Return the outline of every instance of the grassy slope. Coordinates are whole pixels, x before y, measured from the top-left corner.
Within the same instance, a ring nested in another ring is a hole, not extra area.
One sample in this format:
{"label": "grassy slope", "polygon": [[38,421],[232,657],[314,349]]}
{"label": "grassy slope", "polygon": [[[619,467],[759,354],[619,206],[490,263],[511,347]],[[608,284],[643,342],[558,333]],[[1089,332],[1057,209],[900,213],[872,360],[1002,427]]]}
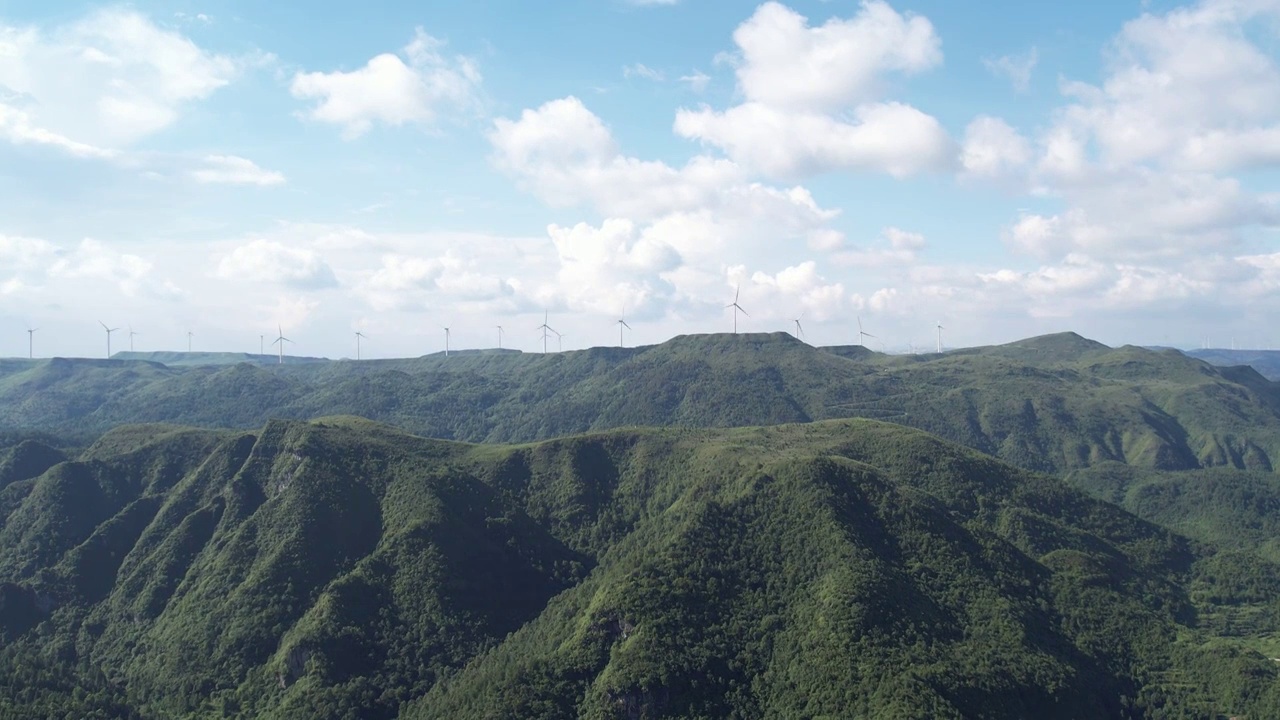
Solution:
{"label": "grassy slope", "polygon": [[520,442],[626,426],[730,427],[853,417],[880,419],[917,427],[1028,468],[1058,472],[1111,460],[1151,468],[1182,469],[1219,465],[1268,470],[1280,452],[1280,390],[1246,368],[1216,368],[1173,351],[1155,352],[1129,347],[1113,349],[1067,334],[938,355],[885,356],[859,348],[815,349],[783,334],[685,336],[647,348],[603,348],[549,355],[483,353],[389,361],[273,366],[244,365],[177,368],[141,362],[56,360],[38,364],[0,364],[0,427],[104,430],[124,422],[173,422],[214,427],[256,427],[272,418],[305,418],[331,414],[352,414],[391,423],[426,436],[470,441]]}
{"label": "grassy slope", "polygon": [[[369,717],[600,717],[837,716],[854,706],[873,716],[994,717],[1112,716],[1150,706],[1169,692],[1185,707],[1236,712],[1275,707],[1275,666],[1228,636],[1214,639],[1241,671],[1228,677],[1188,672],[1206,657],[1191,591],[1214,594],[1214,605],[1256,609],[1257,632],[1268,632],[1267,603],[1200,572],[1211,557],[1167,533],[1045,476],[1028,474],[915,431],[867,420],[724,430],[618,431],[521,446],[477,446],[423,439],[359,419],[331,418],[312,422],[273,422],[254,432],[203,431],[160,426],[120,428],[87,449],[79,459],[9,485],[0,532],[0,584],[39,621],[12,625],[0,661],[18,662],[30,648],[87,687],[99,710],[124,701],[144,717]],[[1273,588],[1276,577],[1254,567],[1253,584]],[[58,693],[56,673],[38,682]]]}

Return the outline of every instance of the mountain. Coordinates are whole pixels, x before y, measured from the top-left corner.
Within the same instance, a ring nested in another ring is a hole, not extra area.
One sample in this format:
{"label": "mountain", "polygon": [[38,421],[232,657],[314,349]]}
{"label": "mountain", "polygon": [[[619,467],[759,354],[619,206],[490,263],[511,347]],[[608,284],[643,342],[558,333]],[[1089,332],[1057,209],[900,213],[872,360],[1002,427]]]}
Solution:
{"label": "mountain", "polygon": [[[306,422],[279,420],[247,432],[146,425],[116,428],[73,457],[0,489],[0,716],[348,718],[595,718],[849,716],[963,718],[1066,717],[1275,717],[1280,708],[1276,663],[1258,652],[1279,628],[1280,570],[1266,561],[1243,563],[1148,523],[1048,476],[1030,473],[918,431],[863,419],[756,428],[619,430],[522,445],[473,445],[423,438],[358,418],[334,417]],[[1203,621],[1225,609],[1251,621],[1245,633]]]}
{"label": "mountain", "polygon": [[241,364],[174,367],[148,361],[55,359],[36,363],[0,363],[0,427],[81,434],[81,441],[123,423],[156,422],[213,427],[254,428],[273,418],[303,419],[334,414],[350,414],[385,422],[431,437],[474,442],[524,442],[628,426],[732,427],[857,417],[885,420],[922,429],[1029,469],[1060,472],[1110,461],[1157,469],[1188,469],[1219,466],[1269,470],[1280,453],[1280,387],[1247,368],[1214,366],[1171,351],[1108,347],[1070,333],[939,354],[888,356],[859,347],[813,348],[784,333],[680,336],[660,345],[637,348],[602,348],[554,354],[476,353],[394,360],[274,365]]}
{"label": "mountain", "polygon": [[1249,366],[1265,377],[1272,380],[1280,380],[1280,351],[1267,350],[1198,349],[1185,351],[1186,355],[1220,366]]}
{"label": "mountain", "polygon": [[[281,357],[275,354],[259,354],[228,352],[134,351],[121,351],[112,355],[111,360],[143,361],[163,364],[170,367],[228,365],[243,363],[264,364],[279,364]],[[282,356],[285,364],[315,363],[331,362],[328,358],[287,355]]]}

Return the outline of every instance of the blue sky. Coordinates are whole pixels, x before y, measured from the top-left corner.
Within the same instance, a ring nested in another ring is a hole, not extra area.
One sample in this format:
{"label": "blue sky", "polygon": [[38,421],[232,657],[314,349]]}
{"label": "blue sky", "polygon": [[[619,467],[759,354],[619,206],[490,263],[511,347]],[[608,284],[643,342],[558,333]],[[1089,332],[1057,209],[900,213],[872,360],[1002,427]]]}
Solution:
{"label": "blue sky", "polygon": [[301,354],[351,355],[354,329],[364,329],[368,356],[402,356],[442,350],[446,324],[456,347],[493,346],[500,323],[508,346],[534,350],[542,314],[548,311],[567,348],[616,343],[618,316],[632,324],[628,345],[732,328],[724,306],[740,287],[746,332],[790,329],[798,316],[815,345],[855,342],[859,316],[880,349],[932,347],[939,320],[948,346],[975,345],[1068,329],[1108,342],[1276,346],[1280,333],[1268,327],[1280,281],[1276,164],[1280,162],[1279,0],[1063,4],[912,2],[565,2],[379,3],[144,2],[129,4],[11,1],[0,9],[0,356],[27,354],[27,327],[37,327],[36,355],[99,355],[106,349],[99,322],[136,330],[136,349],[181,349],[192,330],[198,349],[252,350],[280,325]]}

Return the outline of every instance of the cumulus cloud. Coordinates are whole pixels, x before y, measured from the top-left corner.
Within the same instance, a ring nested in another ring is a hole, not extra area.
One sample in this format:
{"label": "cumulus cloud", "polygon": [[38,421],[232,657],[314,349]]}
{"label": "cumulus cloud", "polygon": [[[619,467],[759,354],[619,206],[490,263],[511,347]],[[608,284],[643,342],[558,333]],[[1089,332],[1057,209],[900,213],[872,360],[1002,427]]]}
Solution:
{"label": "cumulus cloud", "polygon": [[108,8],[67,24],[49,28],[0,24],[0,135],[12,142],[45,144],[84,157],[111,157],[121,150],[174,124],[187,104],[205,99],[234,80],[257,57],[235,57],[206,51],[181,33],[155,25],[147,16],[126,8]]}
{"label": "cumulus cloud", "polygon": [[311,119],[342,126],[344,138],[353,139],[365,134],[376,122],[391,126],[411,124],[430,125],[444,112],[467,111],[478,106],[481,75],[474,60],[464,56],[446,57],[442,52],[444,43],[418,28],[413,39],[399,54],[385,53],[372,58],[360,70],[346,71],[296,73],[289,88],[296,99],[317,101],[305,114]]}
{"label": "cumulus cloud", "polygon": [[837,316],[846,304],[845,289],[842,283],[829,281],[819,273],[816,262],[806,261],[796,265],[785,268],[771,275],[759,270],[751,275],[750,284],[745,287],[743,302],[753,304],[757,309],[754,317],[758,319],[786,320],[797,317],[790,312],[800,313],[817,321],[824,321]]}
{"label": "cumulus cloud", "polygon": [[117,287],[121,294],[127,297],[145,296],[166,299],[175,299],[183,294],[182,290],[168,280],[157,279],[154,275],[152,261],[137,254],[118,252],[97,239],[87,238],[71,251],[60,253],[47,270],[49,277],[74,280],[87,279],[104,281]]}
{"label": "cumulus cloud", "polygon": [[754,170],[771,176],[796,177],[838,169],[880,170],[899,177],[949,166],[954,156],[953,143],[937,119],[907,104],[881,99],[885,73],[915,74],[941,64],[940,41],[926,17],[900,14],[886,3],[876,0],[863,3],[853,18],[834,18],[816,27],[794,10],[776,2],[765,3],[733,33],[738,52],[730,56],[744,102],[721,112],[708,107],[679,110],[674,127],[677,134],[723,150],[731,158]]}
{"label": "cumulus cloud", "polygon": [[1032,157],[1031,143],[1015,129],[999,118],[987,116],[978,116],[966,128],[960,163],[964,173],[969,176],[983,178],[1014,177],[1024,172]]}
{"label": "cumulus cloud", "polygon": [[237,247],[220,259],[214,273],[217,278],[241,282],[264,283],[274,283],[306,289],[319,289],[337,286],[337,280],[330,266],[315,252],[309,249],[294,247],[263,239],[257,239]]}
{"label": "cumulus cloud", "polygon": [[[1235,176],[1241,170],[1274,166],[1280,159],[1280,70],[1271,54],[1258,45],[1257,31],[1280,20],[1280,6],[1271,2],[1203,1],[1163,13],[1146,13],[1124,25],[1107,49],[1100,83],[1065,80],[1059,84],[1063,102],[1034,143],[999,118],[981,116],[969,125],[961,154],[962,176],[1020,183],[1028,192],[1061,201],[1059,211],[1023,214],[1011,223],[1004,236],[1010,247],[1045,262],[1075,254],[1115,263],[1117,268],[1159,263],[1173,267],[1193,254],[1241,252],[1247,248],[1251,229],[1280,226],[1280,200],[1273,194],[1257,194]],[[1130,287],[1149,287],[1131,274]]]}
{"label": "cumulus cloud", "polygon": [[623,155],[605,123],[576,98],[568,97],[523,112],[518,120],[498,119],[490,135],[494,163],[547,203],[559,207],[585,206],[607,218],[601,225],[551,226],[549,233],[561,263],[554,290],[543,290],[544,302],[551,295],[571,307],[633,308],[662,296],[672,307],[702,303],[716,285],[726,262],[755,255],[782,241],[796,240],[811,247],[836,247],[843,237],[828,225],[838,213],[820,207],[805,187],[779,188],[752,181],[748,170],[730,160],[696,156],[680,167]]}

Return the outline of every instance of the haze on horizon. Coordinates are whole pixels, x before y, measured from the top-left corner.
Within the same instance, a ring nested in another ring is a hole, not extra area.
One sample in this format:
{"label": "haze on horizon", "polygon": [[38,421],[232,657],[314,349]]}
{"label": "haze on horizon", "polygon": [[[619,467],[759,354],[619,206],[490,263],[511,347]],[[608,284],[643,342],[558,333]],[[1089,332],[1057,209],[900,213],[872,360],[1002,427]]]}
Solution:
{"label": "haze on horizon", "polygon": [[81,3],[51,11],[46,2],[15,0],[0,10],[0,356],[27,356],[27,327],[38,327],[35,355],[102,357],[102,323],[137,330],[136,350],[184,350],[190,329],[196,351],[253,352],[282,325],[294,355],[352,357],[356,328],[366,332],[365,357],[416,356],[443,350],[446,324],[455,348],[493,347],[500,323],[506,347],[538,352],[544,310],[571,348],[616,345],[619,316],[632,326],[626,345],[654,344],[678,334],[730,331],[727,305],[741,286],[741,332],[787,331],[798,316],[812,345],[855,344],[858,315],[886,350],[932,349],[937,321],[949,347],[999,343],[1067,329],[1111,345],[1275,347],[1280,340],[1265,322],[1278,309],[1280,197],[1273,182],[1280,157],[1280,72],[1275,51],[1280,5],[1275,0],[1117,3],[1085,8],[997,2],[974,8],[941,2],[726,2],[579,0],[534,9],[508,0],[434,9],[396,1],[377,12],[326,5],[307,12],[241,1]]}

